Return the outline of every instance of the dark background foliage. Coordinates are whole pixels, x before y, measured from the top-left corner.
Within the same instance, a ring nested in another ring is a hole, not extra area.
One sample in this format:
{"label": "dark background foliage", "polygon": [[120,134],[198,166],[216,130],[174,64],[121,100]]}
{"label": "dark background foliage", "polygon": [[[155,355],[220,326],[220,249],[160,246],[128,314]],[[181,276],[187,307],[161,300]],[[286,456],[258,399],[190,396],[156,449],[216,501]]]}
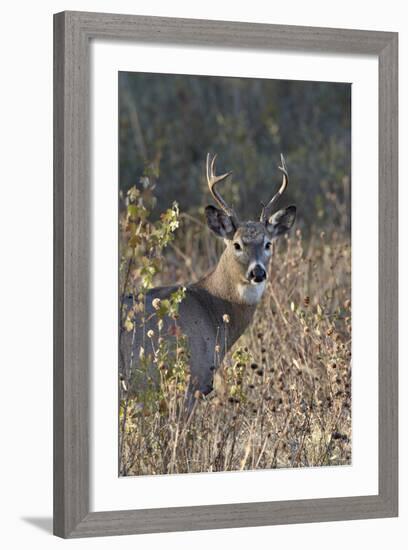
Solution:
{"label": "dark background foliage", "polygon": [[285,156],[290,177],[290,185],[284,200],[285,204],[296,203],[298,207],[298,225],[309,231],[311,226],[350,231],[351,88],[350,84],[313,82],[120,72],[119,78],[120,191],[125,192],[134,184],[139,185],[143,175],[156,185],[155,194],[158,200],[154,214],[158,214],[177,200],[182,211],[201,216],[203,207],[210,201],[205,179],[205,158],[208,151],[218,153],[217,171],[234,170],[228,183],[223,184],[223,193],[234,205],[243,218],[258,219],[261,201],[266,202],[275,191],[281,177],[277,169],[281,151]]}

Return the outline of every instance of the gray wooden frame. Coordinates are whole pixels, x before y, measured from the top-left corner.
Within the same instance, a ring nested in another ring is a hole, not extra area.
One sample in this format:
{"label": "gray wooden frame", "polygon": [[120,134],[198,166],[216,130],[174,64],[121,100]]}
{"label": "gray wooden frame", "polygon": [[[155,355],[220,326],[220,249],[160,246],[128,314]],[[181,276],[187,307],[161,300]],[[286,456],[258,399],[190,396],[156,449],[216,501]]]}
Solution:
{"label": "gray wooden frame", "polygon": [[[397,263],[398,107],[398,33],[304,27],[77,12],[63,12],[54,16],[54,314],[54,533],[62,537],[77,537],[254,526],[291,523],[387,517],[396,516],[398,507],[397,333]],[[379,366],[379,495],[321,499],[119,511],[89,512],[89,371],[90,219],[89,148],[90,128],[89,105],[89,42],[94,38],[140,41],[153,43],[222,46],[238,48],[289,50],[349,54],[372,54],[379,58]]]}

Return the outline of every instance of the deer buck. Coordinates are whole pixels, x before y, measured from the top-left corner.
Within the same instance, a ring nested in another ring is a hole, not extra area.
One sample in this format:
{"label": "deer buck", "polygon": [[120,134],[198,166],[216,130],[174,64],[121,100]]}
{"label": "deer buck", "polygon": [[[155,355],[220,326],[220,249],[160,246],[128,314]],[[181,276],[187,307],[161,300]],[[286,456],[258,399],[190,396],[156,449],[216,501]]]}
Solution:
{"label": "deer buck", "polygon": [[[197,390],[205,395],[212,391],[214,374],[229,349],[251,323],[255,310],[263,295],[268,275],[268,265],[272,252],[272,242],[291,228],[296,218],[296,206],[290,206],[274,213],[277,203],[288,186],[288,174],[283,154],[279,168],[283,176],[281,186],[268,204],[263,206],[259,221],[240,221],[232,207],[228,206],[216,187],[229,176],[231,172],[216,176],[215,169],[216,154],[211,158],[208,153],[206,164],[207,181],[210,192],[218,207],[208,205],[205,210],[207,225],[216,235],[224,240],[225,248],[215,268],[198,282],[186,285],[186,294],[180,305],[178,322],[183,333],[187,336],[190,355],[190,372],[189,399],[191,400]],[[141,330],[132,333],[123,332],[121,336],[120,353],[123,373],[132,365],[136,368],[141,344]],[[154,317],[153,300],[167,298],[181,286],[175,286],[155,288],[149,291],[146,298],[145,331],[149,329],[149,318]]]}

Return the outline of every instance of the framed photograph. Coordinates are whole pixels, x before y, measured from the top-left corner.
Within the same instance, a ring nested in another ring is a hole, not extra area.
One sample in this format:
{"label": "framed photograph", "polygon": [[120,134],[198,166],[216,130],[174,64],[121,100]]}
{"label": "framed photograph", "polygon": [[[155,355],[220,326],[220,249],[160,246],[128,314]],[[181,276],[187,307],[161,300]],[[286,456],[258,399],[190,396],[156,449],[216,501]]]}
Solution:
{"label": "framed photograph", "polygon": [[54,533],[65,538],[387,517],[398,514],[397,363],[398,37],[396,33],[76,12],[65,12],[54,15]]}

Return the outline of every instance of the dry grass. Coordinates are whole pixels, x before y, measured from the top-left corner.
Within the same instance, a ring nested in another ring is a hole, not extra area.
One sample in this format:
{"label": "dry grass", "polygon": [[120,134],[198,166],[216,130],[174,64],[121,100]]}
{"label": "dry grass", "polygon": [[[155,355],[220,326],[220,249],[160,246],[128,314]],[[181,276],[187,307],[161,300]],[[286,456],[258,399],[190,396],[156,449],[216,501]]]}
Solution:
{"label": "dry grass", "polygon": [[[253,324],[238,341],[224,362],[223,370],[217,373],[215,389],[210,395],[197,399],[192,412],[187,414],[183,406],[183,392],[177,391],[175,384],[166,384],[157,408],[149,408],[121,388],[121,475],[136,475],[222,471],[349,464],[351,460],[351,316],[350,293],[351,252],[349,238],[333,232],[327,235],[313,234],[304,241],[299,230],[277,245],[272,262],[268,285]],[[196,221],[185,217],[175,242],[171,244],[166,257],[166,272],[155,283],[164,284],[197,279],[216,261],[215,239]]]}

